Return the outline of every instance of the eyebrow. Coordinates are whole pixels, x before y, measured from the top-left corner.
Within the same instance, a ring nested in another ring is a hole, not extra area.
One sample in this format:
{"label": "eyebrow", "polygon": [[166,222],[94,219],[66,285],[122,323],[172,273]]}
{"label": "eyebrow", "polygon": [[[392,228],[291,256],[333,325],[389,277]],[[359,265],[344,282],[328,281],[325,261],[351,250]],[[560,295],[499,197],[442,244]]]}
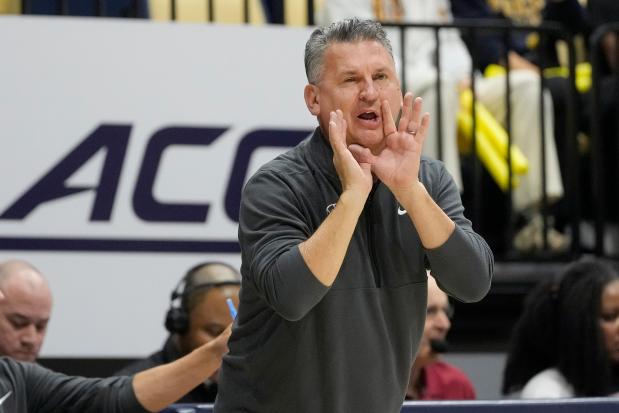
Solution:
{"label": "eyebrow", "polygon": [[[358,70],[354,69],[345,69],[339,74],[346,75],[351,75],[358,74]],[[372,73],[391,72],[390,68],[385,66],[382,66],[372,71],[374,72]]]}
{"label": "eyebrow", "polygon": [[32,318],[28,316],[24,315],[20,313],[10,313],[5,317],[9,318],[13,318],[18,320],[19,321],[27,321],[31,323],[48,322],[50,318],[50,317],[40,319],[38,318]]}
{"label": "eyebrow", "polygon": [[357,75],[358,73],[359,72],[353,69],[347,69],[340,73],[341,76],[348,76]]}

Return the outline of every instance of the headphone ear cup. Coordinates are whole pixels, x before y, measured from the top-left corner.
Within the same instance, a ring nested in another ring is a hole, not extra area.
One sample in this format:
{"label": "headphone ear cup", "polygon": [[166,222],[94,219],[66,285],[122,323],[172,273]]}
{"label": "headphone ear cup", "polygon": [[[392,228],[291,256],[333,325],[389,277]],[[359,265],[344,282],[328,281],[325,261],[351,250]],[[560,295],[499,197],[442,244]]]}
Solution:
{"label": "headphone ear cup", "polygon": [[171,307],[168,311],[166,315],[165,324],[166,329],[171,333],[175,333],[181,335],[186,333],[188,329],[189,325],[188,315],[183,309],[175,307]]}

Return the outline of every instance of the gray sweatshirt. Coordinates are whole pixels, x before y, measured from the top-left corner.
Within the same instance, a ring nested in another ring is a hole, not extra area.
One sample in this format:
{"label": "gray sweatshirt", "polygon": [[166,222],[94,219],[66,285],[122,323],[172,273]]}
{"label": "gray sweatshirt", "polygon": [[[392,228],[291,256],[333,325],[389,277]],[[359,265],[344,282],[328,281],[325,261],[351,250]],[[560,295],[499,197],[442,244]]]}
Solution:
{"label": "gray sweatshirt", "polygon": [[456,224],[456,229],[444,245],[432,250],[425,250],[409,217],[385,185],[377,183],[367,201],[336,279],[331,288],[321,284],[307,267],[297,246],[310,237],[324,220],[340,196],[341,186],[332,162],[334,154],[318,128],[311,138],[262,167],[246,185],[241,202],[239,236],[242,253],[242,285],[239,311],[229,343],[230,352],[224,357],[214,412],[301,413],[305,412],[344,413],[387,413],[400,411],[412,363],[424,326],[427,292],[426,260],[441,287],[452,296],[462,301],[479,301],[489,290],[493,267],[492,253],[484,240],[472,230],[470,221],[464,217],[458,189],[441,162],[423,158],[420,169],[420,179],[434,200]]}
{"label": "gray sweatshirt", "polygon": [[141,413],[148,412],[138,403],[133,390],[131,377],[115,377],[104,379],[73,377],[51,371],[34,363],[19,362],[7,357],[0,357],[0,398],[11,392],[0,405],[0,413],[121,413]]}

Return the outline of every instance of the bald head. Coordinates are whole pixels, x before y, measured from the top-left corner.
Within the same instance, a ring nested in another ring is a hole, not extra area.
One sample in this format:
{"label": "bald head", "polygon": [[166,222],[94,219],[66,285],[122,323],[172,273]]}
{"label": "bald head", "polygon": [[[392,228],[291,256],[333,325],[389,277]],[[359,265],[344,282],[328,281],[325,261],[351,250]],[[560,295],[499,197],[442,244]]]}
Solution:
{"label": "bald head", "polygon": [[0,300],[0,355],[4,355],[25,361],[34,361],[37,357],[43,342],[51,312],[52,302],[51,292],[47,281],[37,269],[27,262],[16,260],[12,260],[0,264],[0,290],[5,297]]}
{"label": "bald head", "polygon": [[26,261],[16,260],[10,260],[0,264],[0,289],[4,283],[10,279],[20,279],[30,283],[45,282],[45,280],[39,271],[32,265]]}
{"label": "bald head", "polygon": [[448,295],[440,289],[434,277],[428,274],[428,290],[427,303],[426,320],[424,334],[431,339],[444,340],[451,326],[450,320],[451,314],[451,307],[449,301]]}

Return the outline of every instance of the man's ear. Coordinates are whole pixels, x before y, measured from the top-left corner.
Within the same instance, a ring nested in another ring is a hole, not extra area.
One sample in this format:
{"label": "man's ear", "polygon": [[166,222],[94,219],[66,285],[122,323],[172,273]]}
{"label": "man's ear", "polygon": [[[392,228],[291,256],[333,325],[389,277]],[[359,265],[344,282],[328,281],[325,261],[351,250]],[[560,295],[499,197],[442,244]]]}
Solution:
{"label": "man's ear", "polygon": [[306,84],[304,91],[304,98],[308,109],[313,116],[318,116],[320,112],[319,95],[318,87],[311,84]]}

